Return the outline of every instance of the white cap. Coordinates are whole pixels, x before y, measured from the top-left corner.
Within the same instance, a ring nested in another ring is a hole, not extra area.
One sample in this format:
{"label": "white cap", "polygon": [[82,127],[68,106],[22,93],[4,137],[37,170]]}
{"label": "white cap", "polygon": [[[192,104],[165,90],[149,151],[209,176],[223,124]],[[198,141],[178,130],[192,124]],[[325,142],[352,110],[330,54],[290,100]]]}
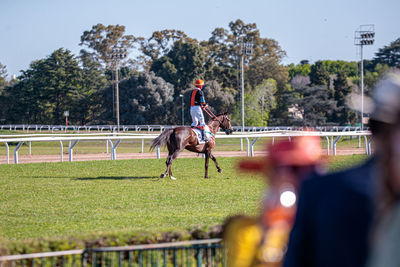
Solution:
{"label": "white cap", "polygon": [[390,124],[394,124],[398,122],[400,118],[400,72],[391,72],[384,77],[377,85],[373,94],[374,109],[371,115],[371,118],[378,121]]}

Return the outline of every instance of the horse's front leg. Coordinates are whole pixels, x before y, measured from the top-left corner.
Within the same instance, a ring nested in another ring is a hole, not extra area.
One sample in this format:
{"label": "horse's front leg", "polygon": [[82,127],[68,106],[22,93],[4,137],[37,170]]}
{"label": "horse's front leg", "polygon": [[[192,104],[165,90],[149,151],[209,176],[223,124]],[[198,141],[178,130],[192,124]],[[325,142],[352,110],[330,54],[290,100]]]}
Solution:
{"label": "horse's front leg", "polygon": [[210,152],[210,156],[211,158],[214,162],[219,173],[222,173],[223,172],[218,163],[215,156]]}
{"label": "horse's front leg", "polygon": [[205,178],[208,178],[208,167],[210,155],[210,151],[206,151],[205,154]]}

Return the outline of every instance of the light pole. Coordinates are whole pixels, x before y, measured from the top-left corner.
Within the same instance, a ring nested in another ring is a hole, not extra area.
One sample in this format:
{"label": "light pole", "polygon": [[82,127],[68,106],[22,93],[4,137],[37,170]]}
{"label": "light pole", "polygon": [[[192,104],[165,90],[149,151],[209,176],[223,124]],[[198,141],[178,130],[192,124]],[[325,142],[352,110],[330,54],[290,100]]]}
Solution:
{"label": "light pole", "polygon": [[363,46],[366,45],[372,45],[374,42],[374,38],[375,34],[374,25],[370,24],[368,25],[361,25],[357,31],[355,31],[355,35],[354,44],[360,46],[360,54],[361,58],[360,63],[360,76],[361,98],[361,130],[363,130],[364,122],[364,80],[363,59]]}
{"label": "light pole", "polygon": [[126,58],[127,54],[127,49],[119,47],[114,47],[112,50],[111,59],[113,60],[113,64],[115,68],[115,77],[116,103],[116,107],[117,127],[117,132],[119,132],[120,124],[119,102],[119,78],[118,71],[120,60]]}
{"label": "light pole", "polygon": [[178,95],[181,97],[182,101],[182,126],[184,126],[184,95],[182,94]]}
{"label": "light pole", "polygon": [[66,120],[66,125],[65,132],[67,132],[68,124],[69,111],[64,111],[64,115]]}
{"label": "light pole", "polygon": [[241,103],[242,127],[242,131],[243,133],[245,128],[244,115],[244,56],[247,55],[252,55],[253,51],[253,44],[251,43],[247,43],[242,41],[241,44],[240,54],[241,56]]}

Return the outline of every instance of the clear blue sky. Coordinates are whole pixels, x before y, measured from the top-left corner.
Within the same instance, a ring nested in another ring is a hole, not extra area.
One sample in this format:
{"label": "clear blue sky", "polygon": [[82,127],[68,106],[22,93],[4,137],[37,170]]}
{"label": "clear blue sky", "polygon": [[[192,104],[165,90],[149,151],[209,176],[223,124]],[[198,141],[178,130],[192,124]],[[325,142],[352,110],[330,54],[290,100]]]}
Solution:
{"label": "clear blue sky", "polygon": [[240,19],[247,23],[256,23],[262,37],[274,38],[287,53],[284,64],[297,63],[304,58],[313,61],[325,59],[355,61],[360,59],[354,44],[354,31],[362,24],[374,24],[376,33],[375,45],[364,47],[364,58],[372,58],[377,50],[400,37],[400,22],[399,18],[400,0],[304,0],[300,1],[290,0],[203,0],[199,1],[185,0],[78,0],[0,0],[0,62],[7,67],[9,77],[28,68],[31,61],[43,58],[49,55],[55,50],[62,47],[70,50],[77,55],[80,49],[80,37],[85,30],[90,30],[93,25],[100,23],[105,25],[118,24],[126,26],[126,34],[148,38],[155,30],[172,29],[183,30],[188,36],[201,40],[207,40],[216,27],[228,28],[229,22]]}

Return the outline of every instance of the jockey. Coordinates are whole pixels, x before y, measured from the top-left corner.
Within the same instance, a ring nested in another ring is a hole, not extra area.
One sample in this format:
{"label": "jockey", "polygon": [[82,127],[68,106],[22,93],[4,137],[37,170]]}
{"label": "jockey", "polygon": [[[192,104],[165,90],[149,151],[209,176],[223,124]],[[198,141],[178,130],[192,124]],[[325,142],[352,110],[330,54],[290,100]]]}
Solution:
{"label": "jockey", "polygon": [[[208,141],[204,131],[205,129],[205,122],[202,110],[202,108],[206,107],[207,105],[204,98],[204,94],[202,90],[202,88],[204,85],[204,81],[200,79],[199,79],[195,81],[195,85],[196,89],[195,89],[191,92],[190,103],[191,107],[190,108],[190,113],[192,118],[192,122],[191,126],[192,128],[196,128],[197,126],[202,132],[202,136],[203,140],[207,142]],[[199,128],[198,126],[200,123]]]}

